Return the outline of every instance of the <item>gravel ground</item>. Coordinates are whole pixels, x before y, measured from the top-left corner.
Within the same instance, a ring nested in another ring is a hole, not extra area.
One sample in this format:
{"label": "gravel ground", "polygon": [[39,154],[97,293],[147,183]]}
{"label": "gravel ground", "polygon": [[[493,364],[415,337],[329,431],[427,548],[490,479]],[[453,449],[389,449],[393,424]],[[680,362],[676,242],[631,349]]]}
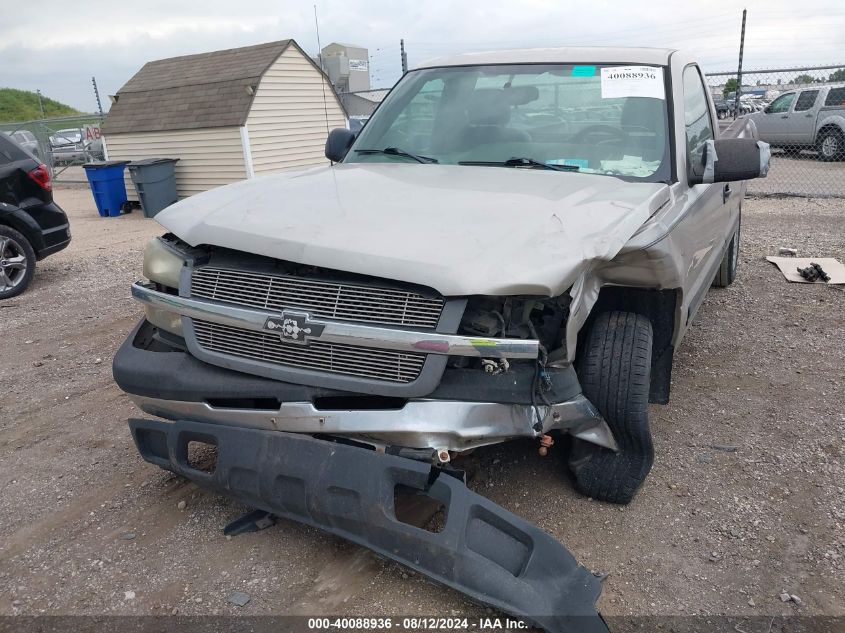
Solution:
{"label": "gravel ground", "polygon": [[[576,495],[558,452],[540,460],[532,443],[517,443],[476,452],[474,488],[555,535],[590,569],[609,574],[599,606],[605,615],[845,615],[845,488],[845,293],[842,288],[787,283],[764,257],[787,245],[806,255],[845,257],[845,201],[771,198],[745,202],[740,277],[730,289],[711,292],[676,357],[671,405],[651,409],[657,456],[653,472],[632,505],[618,508]],[[110,358],[140,314],[127,289],[140,274],[141,249],[161,228],[137,214],[109,219],[97,218],[88,191],[62,187],[55,196],[71,215],[74,241],[68,250],[40,263],[31,291],[0,306],[0,614],[482,614],[459,595],[342,541],[288,521],[262,532],[226,539],[221,526],[246,510],[238,503],[205,493],[139,459],[124,420],[137,411],[111,380]],[[235,590],[251,598],[243,607],[227,601]],[[783,591],[798,598],[783,602]]]}

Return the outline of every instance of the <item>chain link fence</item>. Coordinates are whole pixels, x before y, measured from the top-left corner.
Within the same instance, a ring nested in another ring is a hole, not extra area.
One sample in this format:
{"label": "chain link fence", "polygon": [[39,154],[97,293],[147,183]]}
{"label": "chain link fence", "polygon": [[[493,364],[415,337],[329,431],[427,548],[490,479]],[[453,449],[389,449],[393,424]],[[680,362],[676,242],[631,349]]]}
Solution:
{"label": "chain link fence", "polygon": [[721,125],[725,127],[735,118],[747,117],[755,122],[760,138],[772,145],[771,167],[767,178],[750,181],[748,187],[749,195],[788,195],[814,197],[845,197],[845,65],[743,71],[740,85],[736,72],[708,73],[708,80]]}
{"label": "chain link fence", "polygon": [[100,130],[103,117],[96,115],[78,115],[69,117],[36,120],[13,123],[0,123],[0,132],[10,135],[20,144],[48,167],[55,182],[74,183],[87,183],[81,164],[104,159],[104,149]]}

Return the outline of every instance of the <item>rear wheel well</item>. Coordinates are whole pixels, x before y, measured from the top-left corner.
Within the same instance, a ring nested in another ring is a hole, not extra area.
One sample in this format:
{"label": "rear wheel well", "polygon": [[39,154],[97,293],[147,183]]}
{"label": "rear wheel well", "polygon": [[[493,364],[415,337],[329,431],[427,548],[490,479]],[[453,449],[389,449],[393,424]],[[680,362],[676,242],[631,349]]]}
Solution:
{"label": "rear wheel well", "polygon": [[6,226],[15,230],[24,236],[35,250],[37,255],[42,244],[42,242],[34,235],[30,227],[23,222],[19,221],[13,214],[4,214],[0,213],[0,226]]}
{"label": "rear wheel well", "polygon": [[845,136],[845,131],[838,125],[834,123],[827,123],[821,127],[817,133],[816,137],[817,141],[821,138],[823,134],[829,131],[833,131],[837,132],[841,136]]}
{"label": "rear wheel well", "polygon": [[579,334],[578,355],[584,349],[583,342],[587,332],[595,319],[601,313],[613,311],[633,312],[644,316],[650,320],[653,332],[649,402],[657,404],[667,404],[669,400],[672,364],[674,351],[672,343],[675,329],[675,314],[679,291],[675,289],[658,290],[654,289],[617,286],[603,286],[587,321]]}

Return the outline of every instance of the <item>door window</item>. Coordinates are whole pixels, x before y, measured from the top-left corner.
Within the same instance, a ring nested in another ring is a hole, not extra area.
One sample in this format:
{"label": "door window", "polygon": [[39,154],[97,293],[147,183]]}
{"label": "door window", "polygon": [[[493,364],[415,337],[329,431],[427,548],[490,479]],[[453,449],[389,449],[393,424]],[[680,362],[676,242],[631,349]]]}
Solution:
{"label": "door window", "polygon": [[684,71],[683,79],[684,91],[684,114],[686,134],[688,165],[693,166],[699,166],[703,164],[705,142],[715,138],[708,106],[707,94],[698,69],[694,66],[688,66]]}
{"label": "door window", "polygon": [[768,113],[787,113],[797,93],[789,93],[780,96],[772,102],[768,109]]}
{"label": "door window", "polygon": [[806,90],[801,92],[796,102],[794,109],[795,112],[806,111],[812,109],[819,93],[819,90]]}

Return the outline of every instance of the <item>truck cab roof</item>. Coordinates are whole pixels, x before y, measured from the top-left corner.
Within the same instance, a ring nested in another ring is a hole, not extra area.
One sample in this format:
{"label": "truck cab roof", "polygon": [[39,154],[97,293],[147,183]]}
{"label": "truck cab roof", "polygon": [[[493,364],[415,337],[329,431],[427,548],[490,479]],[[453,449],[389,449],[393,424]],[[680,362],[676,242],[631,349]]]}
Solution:
{"label": "truck cab roof", "polygon": [[656,65],[668,65],[670,57],[676,49],[636,47],[559,47],[549,48],[521,49],[498,51],[469,53],[432,59],[421,64],[416,68],[430,68],[448,66],[460,66],[547,63],[614,63]]}

